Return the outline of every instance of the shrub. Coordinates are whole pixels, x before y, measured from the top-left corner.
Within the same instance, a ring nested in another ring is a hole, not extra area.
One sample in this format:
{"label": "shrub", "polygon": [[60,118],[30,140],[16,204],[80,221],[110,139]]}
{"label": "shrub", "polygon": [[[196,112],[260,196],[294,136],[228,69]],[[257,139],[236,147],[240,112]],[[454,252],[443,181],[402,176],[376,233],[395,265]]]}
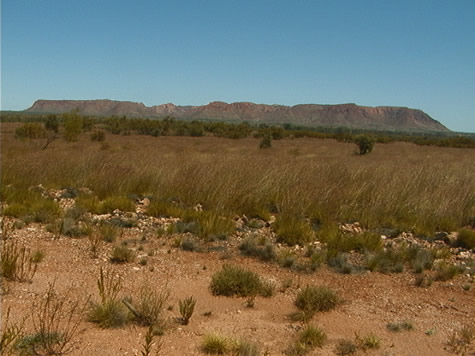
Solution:
{"label": "shrub", "polygon": [[451,351],[457,354],[463,355],[467,355],[470,350],[470,346],[475,339],[475,327],[472,325],[464,325],[459,330],[455,330],[449,335],[449,339],[447,343]]}
{"label": "shrub", "polygon": [[185,251],[192,251],[190,252],[199,251],[200,249],[200,247],[198,243],[195,238],[193,238],[188,236],[181,240],[180,245],[181,249]]}
{"label": "shrub", "polygon": [[403,265],[404,258],[399,251],[392,249],[388,249],[385,251],[381,251],[374,255],[368,255],[366,263],[366,268],[372,271],[377,271],[383,273],[401,273],[404,269],[404,263]]}
{"label": "shrub", "polygon": [[269,133],[265,133],[259,145],[259,148],[262,149],[270,148],[272,145],[272,135]]}
{"label": "shrub", "polygon": [[326,287],[318,286],[306,286],[305,289],[301,290],[298,294],[295,301],[295,305],[301,310],[310,316],[317,312],[322,312],[331,310],[335,308],[341,301],[338,295],[332,290]]}
{"label": "shrub", "polygon": [[215,334],[209,334],[205,336],[201,347],[203,352],[207,354],[224,354],[228,352],[231,348],[229,341],[225,337]]}
{"label": "shrub", "polygon": [[309,350],[313,349],[317,347],[322,347],[327,338],[325,332],[320,328],[309,325],[301,331],[298,339],[298,343],[305,346],[305,348]]}
{"label": "shrub", "polygon": [[155,337],[154,331],[152,326],[150,326],[144,336],[144,339],[142,347],[143,347],[143,351],[141,351],[141,356],[151,356],[152,354],[152,350],[155,344],[155,355],[159,356],[162,346],[163,346],[163,342],[162,341],[156,342],[154,344],[154,335]]}
{"label": "shrub", "polygon": [[193,314],[196,301],[191,295],[190,297],[179,301],[179,308],[182,319],[182,324],[184,325],[188,325],[190,319]]}
{"label": "shrub", "polygon": [[276,220],[274,224],[274,229],[277,235],[277,242],[285,243],[290,246],[299,245],[304,245],[314,239],[314,233],[309,223],[302,219],[298,217],[290,215],[280,215]]}
{"label": "shrub", "polygon": [[475,230],[467,229],[463,229],[459,231],[455,245],[456,247],[460,247],[468,249],[474,249],[475,247]]}
{"label": "shrub", "polygon": [[447,281],[454,278],[456,275],[461,274],[464,270],[464,268],[460,266],[456,265],[449,265],[445,263],[440,263],[436,270],[436,273],[434,279],[437,281]]}
{"label": "shrub", "polygon": [[64,295],[60,296],[55,290],[54,284],[49,284],[46,294],[38,301],[34,302],[32,309],[32,319],[34,334],[25,336],[21,339],[17,345],[19,349],[29,354],[32,350],[34,355],[60,355],[65,354],[73,350],[75,344],[74,340],[85,308],[87,303],[83,305],[78,301],[72,299],[68,296]]}
{"label": "shrub", "polygon": [[237,266],[229,265],[224,265],[221,271],[219,271],[213,275],[210,288],[213,295],[218,295],[231,296],[235,295],[243,297],[246,297],[259,294],[267,296],[268,294],[268,287],[266,292],[265,284],[261,281],[260,277],[256,273]]}
{"label": "shrub", "polygon": [[355,138],[354,141],[357,145],[359,150],[359,155],[364,155],[370,153],[373,149],[374,145],[374,141],[375,142],[373,138],[367,135],[360,135]]}
{"label": "shrub", "polygon": [[2,327],[0,335],[0,354],[5,355],[9,355],[13,353],[13,350],[17,344],[19,340],[23,339],[24,333],[24,319],[23,321],[11,323],[10,320],[10,314],[11,308],[9,307],[6,312],[2,321]]}
{"label": "shrub", "polygon": [[116,240],[118,233],[118,228],[110,224],[102,224],[100,228],[100,232],[104,241],[110,243],[114,242]]}
{"label": "shrub", "polygon": [[82,132],[83,120],[77,113],[77,111],[71,111],[73,112],[63,114],[64,122],[64,130],[63,135],[65,140],[69,142],[77,141],[80,134]]}
{"label": "shrub", "polygon": [[371,349],[377,349],[380,347],[381,341],[379,337],[373,334],[369,334],[369,335],[362,337],[356,336],[356,341],[360,348],[364,350]]}
{"label": "shrub", "polygon": [[339,253],[337,256],[329,258],[327,264],[328,262],[328,266],[332,267],[334,269],[339,273],[344,274],[350,274],[359,271],[361,268],[348,262],[347,254]]}
{"label": "shrub", "polygon": [[408,321],[401,321],[403,322],[388,323],[386,326],[389,331],[393,332],[410,331],[414,329],[412,322]]}
{"label": "shrub", "polygon": [[42,124],[38,123],[25,123],[20,127],[16,129],[15,134],[16,137],[22,139],[35,139],[42,138],[46,137],[46,131]]}
{"label": "shrub", "polygon": [[123,212],[135,211],[135,205],[131,200],[124,196],[109,196],[103,201],[101,205],[101,209],[100,209],[102,213],[111,213],[115,210],[119,210]]}
{"label": "shrub", "polygon": [[115,246],[113,250],[111,255],[110,260],[113,263],[124,263],[131,262],[135,259],[135,255],[134,251],[130,249],[125,246]]}
{"label": "shrub", "polygon": [[259,346],[254,343],[243,340],[242,340],[237,343],[237,344],[233,351],[233,355],[238,356],[259,356],[260,354]]}
{"label": "shrub", "polygon": [[88,315],[88,320],[92,322],[97,323],[103,328],[108,328],[121,326],[126,323],[129,319],[127,311],[119,299],[119,294],[122,288],[122,282],[120,278],[113,275],[111,271],[105,271],[101,268],[99,277],[97,282],[100,298],[100,302],[91,304],[91,308]]}
{"label": "shrub", "polygon": [[138,303],[133,303],[133,309],[134,319],[139,325],[152,326],[159,325],[161,320],[162,314],[170,294],[169,290],[165,288],[158,292],[147,285],[145,285],[140,288]]}
{"label": "shrub", "polygon": [[408,247],[403,252],[403,258],[408,261],[411,266],[416,273],[421,273],[425,270],[429,270],[432,268],[434,260],[434,255],[433,251],[419,247]]}
{"label": "shrub", "polygon": [[275,259],[276,255],[273,245],[270,243],[264,243],[264,245],[260,245],[256,238],[252,236],[247,238],[240,244],[239,249],[244,256],[256,257],[263,261],[271,261]]}
{"label": "shrub", "polygon": [[38,262],[36,262],[29,249],[13,241],[4,241],[2,245],[0,265],[0,273],[2,277],[13,281],[24,282],[30,282],[37,271]]}
{"label": "shrub", "polygon": [[90,134],[90,137],[91,141],[101,142],[105,141],[105,132],[101,130],[96,130]]}
{"label": "shrub", "polygon": [[337,344],[335,349],[335,353],[340,356],[344,356],[356,353],[357,349],[357,345],[351,340],[347,339],[341,339],[343,340],[339,340]]}

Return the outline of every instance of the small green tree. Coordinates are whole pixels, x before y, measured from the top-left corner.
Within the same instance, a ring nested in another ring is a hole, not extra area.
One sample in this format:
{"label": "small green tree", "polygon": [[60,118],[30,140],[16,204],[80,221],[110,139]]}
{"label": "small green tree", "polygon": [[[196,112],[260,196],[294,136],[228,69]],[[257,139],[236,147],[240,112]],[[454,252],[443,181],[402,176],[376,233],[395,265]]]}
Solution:
{"label": "small green tree", "polygon": [[360,155],[364,155],[371,152],[373,150],[374,144],[374,139],[371,137],[367,135],[361,135],[356,137],[354,141],[358,146]]}

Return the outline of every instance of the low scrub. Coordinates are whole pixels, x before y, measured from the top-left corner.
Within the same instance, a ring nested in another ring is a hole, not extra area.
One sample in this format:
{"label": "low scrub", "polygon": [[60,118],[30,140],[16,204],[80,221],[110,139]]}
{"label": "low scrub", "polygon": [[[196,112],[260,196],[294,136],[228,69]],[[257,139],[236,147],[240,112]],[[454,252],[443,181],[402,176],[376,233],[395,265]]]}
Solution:
{"label": "low scrub", "polygon": [[210,289],[213,295],[235,296],[247,297],[256,295],[271,296],[273,288],[269,284],[262,281],[258,274],[238,266],[230,265],[224,265],[222,269],[213,275],[212,280],[210,285]]}

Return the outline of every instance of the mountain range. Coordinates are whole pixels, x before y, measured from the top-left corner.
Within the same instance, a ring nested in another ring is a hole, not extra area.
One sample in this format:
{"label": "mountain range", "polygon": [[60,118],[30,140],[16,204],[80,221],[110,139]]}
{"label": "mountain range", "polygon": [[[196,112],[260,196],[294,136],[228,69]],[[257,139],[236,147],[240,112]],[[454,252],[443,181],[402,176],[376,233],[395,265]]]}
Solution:
{"label": "mountain range", "polygon": [[252,123],[282,124],[287,123],[298,126],[315,127],[344,127],[358,129],[393,131],[436,131],[449,132],[447,128],[439,122],[420,110],[403,107],[380,106],[376,107],[361,106],[354,104],[321,105],[317,104],[303,104],[292,106],[256,104],[249,102],[242,102],[228,103],[216,101],[203,106],[179,106],[169,103],[148,107],[141,103],[126,101],[100,100],[38,100],[25,112],[36,113],[53,113],[58,114],[78,109],[80,114],[95,116],[120,116],[148,118],[162,118],[168,116],[186,120],[218,120],[232,122],[240,122],[245,121]]}

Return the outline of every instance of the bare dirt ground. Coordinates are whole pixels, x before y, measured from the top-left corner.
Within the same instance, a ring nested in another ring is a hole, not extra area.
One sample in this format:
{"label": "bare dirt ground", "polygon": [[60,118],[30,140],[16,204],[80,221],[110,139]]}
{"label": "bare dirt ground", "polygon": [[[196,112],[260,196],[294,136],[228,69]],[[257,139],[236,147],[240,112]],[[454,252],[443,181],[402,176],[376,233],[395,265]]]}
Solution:
{"label": "bare dirt ground", "polygon": [[[165,334],[159,338],[163,343],[161,355],[203,355],[200,348],[204,335],[211,332],[238,339],[242,338],[257,343],[266,355],[283,355],[296,338],[303,324],[291,321],[289,314],[295,311],[294,300],[299,288],[308,285],[327,286],[337,291],[345,301],[333,311],[316,314],[310,324],[321,327],[329,338],[324,347],[315,349],[308,355],[335,355],[335,347],[339,339],[354,339],[355,334],[362,336],[372,333],[381,339],[380,349],[365,351],[370,355],[453,355],[446,345],[450,334],[475,318],[475,290],[462,287],[471,281],[469,276],[461,275],[447,282],[434,282],[428,289],[414,286],[415,274],[405,273],[388,275],[370,272],[348,275],[338,274],[324,267],[311,274],[297,273],[273,264],[268,264],[240,256],[238,250],[229,248],[228,252],[189,252],[173,247],[173,237],[148,236],[145,242],[135,244],[138,255],[153,251],[145,266],[136,262],[112,266],[108,259],[113,245],[105,244],[101,250],[98,258],[91,258],[87,238],[76,239],[65,237],[57,239],[41,225],[31,224],[13,232],[14,237],[34,250],[39,249],[46,255],[31,283],[4,282],[5,292],[2,297],[2,316],[10,306],[13,320],[18,320],[32,312],[32,302],[44,294],[48,283],[54,281],[59,292],[84,300],[90,295],[93,300],[98,298],[96,283],[100,267],[104,267],[123,277],[124,295],[132,295],[145,283],[158,289],[169,288],[171,294],[165,316],[170,321]],[[140,355],[146,328],[132,324],[116,329],[102,329],[93,323],[82,321],[71,356],[88,355]],[[244,266],[275,282],[276,294],[270,298],[257,297],[254,308],[246,308],[246,298],[214,297],[209,290],[211,276],[226,263]],[[175,319],[179,317],[178,300],[193,295],[197,301],[195,312],[188,326],[179,325]],[[390,332],[385,325],[399,321],[410,321],[414,327],[413,331]],[[138,238],[137,231],[127,229],[122,239]],[[283,282],[292,279],[292,286],[284,290],[280,288]],[[26,329],[31,331],[31,320],[27,320]],[[467,354],[475,355],[473,347]],[[232,240],[225,243],[232,245]]]}

